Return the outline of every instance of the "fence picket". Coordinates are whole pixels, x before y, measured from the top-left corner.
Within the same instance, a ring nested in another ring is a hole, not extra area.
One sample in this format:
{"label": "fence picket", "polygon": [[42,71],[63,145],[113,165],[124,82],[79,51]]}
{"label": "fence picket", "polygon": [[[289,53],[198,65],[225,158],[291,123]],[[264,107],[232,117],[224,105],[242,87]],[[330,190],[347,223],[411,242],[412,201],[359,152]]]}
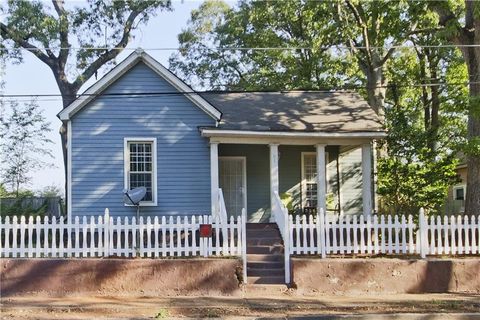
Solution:
{"label": "fence picket", "polygon": [[[230,216],[226,223],[220,223],[219,218],[210,216],[172,217],[141,217],[139,221],[125,217],[111,217],[107,208],[104,216],[76,217],[68,222],[28,217],[7,217],[2,219],[0,249],[0,257],[68,257],[73,256],[78,258],[118,256],[133,257],[137,255],[150,258],[184,256],[211,256],[242,255],[246,245],[243,239],[245,231],[243,218]],[[343,216],[337,217],[326,215],[321,212],[315,215],[289,216],[288,221],[289,228],[288,233],[292,240],[287,253],[317,255],[325,257],[329,254],[414,254],[426,255],[459,254],[471,255],[479,253],[480,219],[475,216],[462,215],[449,217],[432,216],[426,218],[422,211],[419,216],[419,224],[414,223],[412,216],[399,215],[381,216]],[[214,236],[197,239],[197,232],[201,223],[211,224]]]}

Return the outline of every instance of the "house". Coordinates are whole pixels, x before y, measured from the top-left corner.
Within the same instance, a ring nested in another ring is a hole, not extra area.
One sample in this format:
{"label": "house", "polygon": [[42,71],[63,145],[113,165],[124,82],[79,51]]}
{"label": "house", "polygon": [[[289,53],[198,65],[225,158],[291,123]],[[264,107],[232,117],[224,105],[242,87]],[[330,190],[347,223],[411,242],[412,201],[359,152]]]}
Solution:
{"label": "house", "polygon": [[372,210],[372,141],[383,138],[385,134],[380,119],[360,96],[351,92],[257,92],[233,93],[223,92],[197,93],[144,51],[136,50],[58,114],[59,119],[68,123],[68,216],[99,215],[108,207],[112,216],[134,216],[135,209],[123,203],[123,190],[145,185],[147,193],[141,204],[142,215],[176,215],[209,214],[219,209],[219,191],[223,192],[227,214],[237,216],[245,207],[249,222],[268,221],[276,197],[282,197],[291,211],[299,213],[320,208],[328,212],[346,214],[370,214]]}
{"label": "house", "polygon": [[465,156],[462,154],[459,155],[460,162],[456,168],[457,175],[459,180],[456,184],[450,186],[447,194],[447,198],[445,202],[445,210],[446,214],[451,215],[465,214],[465,199],[466,195],[467,173],[468,169]]}

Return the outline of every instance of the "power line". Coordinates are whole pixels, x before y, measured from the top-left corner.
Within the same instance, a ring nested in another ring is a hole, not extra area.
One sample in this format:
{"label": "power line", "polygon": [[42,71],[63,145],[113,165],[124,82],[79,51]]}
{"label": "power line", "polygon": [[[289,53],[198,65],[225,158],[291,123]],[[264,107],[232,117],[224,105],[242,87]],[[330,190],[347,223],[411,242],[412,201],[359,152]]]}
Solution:
{"label": "power line", "polygon": [[[355,85],[347,86],[313,89],[272,90],[213,90],[195,91],[183,92],[175,91],[153,92],[123,93],[103,93],[91,94],[85,93],[77,95],[45,94],[0,94],[0,98],[50,98],[55,97],[59,98],[66,97],[70,98],[95,97],[121,98],[130,97],[144,97],[167,96],[198,95],[213,95],[211,94],[222,95],[244,93],[273,93],[284,94],[296,92],[315,93],[321,94],[335,92],[346,92],[361,89],[367,89],[367,86]],[[472,84],[480,84],[480,81],[475,81],[473,82],[464,82],[450,83],[444,82],[420,84],[393,84],[381,86],[369,87],[372,88],[392,88],[415,88],[428,87],[451,86],[466,86]],[[49,100],[53,102],[58,100]]]}
{"label": "power line", "polygon": [[[337,45],[314,47],[205,47],[205,49],[213,51],[247,51],[252,50],[265,51],[286,50],[284,51],[303,50],[320,50],[335,49],[340,50],[363,49],[382,49],[386,50],[407,48],[411,49],[416,48],[428,48],[432,49],[437,48],[471,48],[480,47],[480,44],[468,44],[464,45],[458,44],[443,44],[441,45],[403,45],[381,46],[355,46]],[[54,50],[115,50],[134,51],[138,48],[102,47],[58,47],[36,48],[25,48],[21,47],[15,48],[11,48],[1,47],[0,51],[19,50],[31,51]],[[146,51],[175,51],[186,50],[186,48],[178,47],[153,47],[151,48],[141,48]]]}

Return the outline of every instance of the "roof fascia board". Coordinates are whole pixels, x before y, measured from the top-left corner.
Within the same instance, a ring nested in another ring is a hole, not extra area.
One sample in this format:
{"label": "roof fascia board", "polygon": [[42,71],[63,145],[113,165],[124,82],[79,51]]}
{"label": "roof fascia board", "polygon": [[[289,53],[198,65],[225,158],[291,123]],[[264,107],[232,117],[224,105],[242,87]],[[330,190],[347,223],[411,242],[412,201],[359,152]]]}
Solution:
{"label": "roof fascia board", "polygon": [[191,101],[216,120],[221,120],[222,113],[207,101],[199,95],[169,70],[157,61],[150,56],[146,54],[142,54],[143,62],[149,66],[158,74],[168,82],[174,87],[182,93],[188,93],[184,95]]}
{"label": "roof fascia board", "polygon": [[71,117],[96,97],[96,94],[98,94],[104,90],[129,70],[133,66],[140,61],[140,55],[134,53],[129,56],[83,93],[74,101],[66,108],[59,112],[57,116],[63,121],[69,120]]}
{"label": "roof fascia board", "polygon": [[56,115],[63,121],[69,120],[71,117],[96,97],[96,95],[105,90],[110,85],[123,75],[135,65],[139,62],[142,61],[150,67],[154,71],[174,87],[182,93],[187,93],[185,96],[206,113],[217,121],[221,119],[222,113],[207,101],[196,93],[188,86],[176,76],[157,61],[143,51],[139,50],[133,53],[124,60],[88,89],[82,94],[66,108]]}
{"label": "roof fascia board", "polygon": [[201,128],[201,134],[205,137],[249,137],[253,138],[257,137],[260,138],[264,137],[275,138],[343,138],[357,138],[378,139],[385,138],[388,134],[385,132],[284,132],[262,131],[251,131],[211,129]]}

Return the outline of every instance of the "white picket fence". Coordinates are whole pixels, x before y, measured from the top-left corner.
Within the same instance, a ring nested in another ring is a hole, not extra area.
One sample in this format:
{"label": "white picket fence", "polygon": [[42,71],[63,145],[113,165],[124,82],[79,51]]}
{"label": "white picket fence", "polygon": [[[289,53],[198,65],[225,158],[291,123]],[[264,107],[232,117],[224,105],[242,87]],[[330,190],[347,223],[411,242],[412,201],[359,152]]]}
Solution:
{"label": "white picket fence", "polygon": [[480,254],[480,217],[474,216],[455,216],[448,217],[432,216],[427,218],[421,210],[419,217],[419,223],[415,223],[412,216],[376,216],[332,216],[321,214],[315,215],[290,217],[290,254],[305,255],[320,255],[324,257],[328,255],[376,255],[380,254],[401,255],[419,255],[424,258],[428,255],[469,255]]}
{"label": "white picket fence", "polygon": [[[245,213],[235,219],[231,217],[229,222],[221,224],[218,219],[211,216],[160,217],[146,218],[140,217],[138,224],[135,218],[119,217],[111,217],[107,209],[104,216],[75,218],[73,223],[50,221],[46,217],[43,221],[40,217],[26,219],[22,217],[4,218],[0,225],[0,257],[26,257],[43,258],[54,257],[58,258],[71,257],[83,258],[90,257],[147,257],[156,258],[160,257],[217,256],[241,256],[245,254],[245,243],[246,217]],[[199,230],[201,224],[210,224],[212,228],[212,237],[199,237]]]}

